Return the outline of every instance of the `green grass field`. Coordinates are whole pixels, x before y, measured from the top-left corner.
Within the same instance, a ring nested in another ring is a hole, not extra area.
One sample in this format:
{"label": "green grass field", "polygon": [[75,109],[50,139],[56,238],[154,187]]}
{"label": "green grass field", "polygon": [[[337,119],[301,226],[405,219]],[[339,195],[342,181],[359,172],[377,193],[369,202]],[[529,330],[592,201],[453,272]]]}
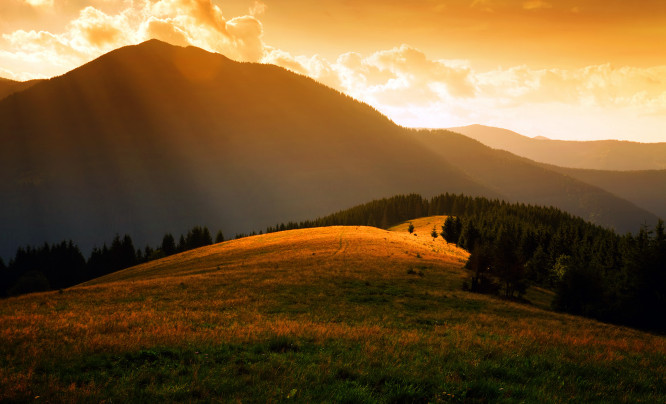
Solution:
{"label": "green grass field", "polygon": [[135,267],[63,291],[28,295],[0,301],[0,400],[40,402],[140,402],[177,401],[226,402],[633,402],[666,403],[666,338],[546,310],[551,293],[540,289],[529,290],[527,305],[461,291],[467,253],[429,235],[433,226],[442,226],[443,216],[413,220],[416,235],[407,234],[407,223],[387,231],[366,227],[335,227],[287,231],[225,242]]}

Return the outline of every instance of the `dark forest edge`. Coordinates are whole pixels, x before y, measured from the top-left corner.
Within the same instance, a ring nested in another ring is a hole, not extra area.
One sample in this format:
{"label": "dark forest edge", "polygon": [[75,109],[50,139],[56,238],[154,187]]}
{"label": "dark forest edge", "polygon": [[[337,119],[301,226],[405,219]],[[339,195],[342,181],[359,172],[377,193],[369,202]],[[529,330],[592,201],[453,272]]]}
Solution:
{"label": "dark forest edge", "polygon": [[[663,332],[666,328],[661,316],[666,309],[666,238],[663,221],[659,221],[653,229],[646,225],[636,234],[621,235],[552,207],[548,208],[448,193],[428,199],[412,194],[377,200],[313,220],[284,223],[266,229],[267,233],[295,229],[342,225],[365,225],[386,228],[418,217],[438,215],[449,215],[440,232],[431,233],[472,252],[467,265],[470,275],[463,288],[473,292],[496,294],[512,299],[520,299],[529,285],[541,286],[556,291],[553,309],[610,322]],[[72,241],[32,248],[20,248],[6,267],[0,259],[0,293],[4,296],[65,288],[121,269],[214,243],[208,228],[196,226],[177,240],[167,233],[158,247],[136,250],[129,235],[116,237],[109,247],[95,248],[87,261]],[[218,231],[214,242],[224,242],[223,233]],[[235,238],[248,236],[238,233]]]}

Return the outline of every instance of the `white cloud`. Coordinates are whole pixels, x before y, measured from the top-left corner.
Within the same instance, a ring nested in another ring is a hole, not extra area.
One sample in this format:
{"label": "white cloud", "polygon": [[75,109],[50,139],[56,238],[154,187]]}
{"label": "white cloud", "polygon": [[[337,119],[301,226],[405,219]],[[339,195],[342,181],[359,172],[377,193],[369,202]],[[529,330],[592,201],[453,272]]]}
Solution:
{"label": "white cloud", "polygon": [[25,2],[31,6],[36,7],[53,7],[55,1],[51,0],[25,0]]}
{"label": "white cloud", "polygon": [[250,15],[257,17],[265,13],[267,6],[263,2],[256,0],[255,0],[253,4],[250,8],[249,11]]}
{"label": "white cloud", "polygon": [[389,50],[381,51],[365,56],[358,53],[344,53],[333,64],[320,57],[308,58],[273,49],[264,60],[310,76],[373,106],[401,125],[415,127],[446,127],[478,123],[507,127],[530,134],[560,138],[567,135],[574,137],[587,136],[591,138],[631,138],[638,131],[629,129],[632,125],[643,126],[643,139],[666,141],[663,134],[654,123],[666,121],[666,66],[645,68],[625,67],[614,67],[608,64],[574,69],[534,69],[524,66],[477,72],[462,61],[432,60],[417,49],[404,45]]}
{"label": "white cloud", "polygon": [[[255,62],[261,60],[267,52],[263,39],[263,26],[255,16],[249,15],[226,19],[219,7],[209,0],[124,0],[125,7],[115,12],[106,13],[90,4],[106,4],[108,0],[93,0],[79,3],[88,5],[80,9],[77,16],[66,27],[65,32],[32,31],[18,30],[3,34],[0,43],[0,64],[6,72],[4,76],[33,76],[40,72],[44,75],[59,75],[116,48],[155,38],[177,45],[192,45],[224,54],[232,59]],[[265,8],[258,2],[253,6],[256,13]],[[46,4],[44,0],[31,0],[37,4]],[[115,7],[121,2],[114,2]]]}

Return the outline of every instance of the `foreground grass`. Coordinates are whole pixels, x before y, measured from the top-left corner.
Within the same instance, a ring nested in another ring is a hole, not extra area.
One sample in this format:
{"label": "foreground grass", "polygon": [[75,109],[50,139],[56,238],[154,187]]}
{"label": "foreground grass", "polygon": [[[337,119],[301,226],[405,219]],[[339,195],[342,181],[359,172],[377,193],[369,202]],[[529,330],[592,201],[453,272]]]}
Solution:
{"label": "foreground grass", "polygon": [[0,399],[15,401],[87,401],[91,402],[218,401],[272,402],[294,400],[305,402],[610,402],[665,402],[666,338],[543,310],[536,305],[517,304],[460,291],[466,253],[429,236],[433,223],[444,218],[428,218],[415,221],[417,237],[397,226],[392,233],[370,228],[339,227],[293,231],[233,241],[137,267],[58,293],[38,294],[0,301]]}

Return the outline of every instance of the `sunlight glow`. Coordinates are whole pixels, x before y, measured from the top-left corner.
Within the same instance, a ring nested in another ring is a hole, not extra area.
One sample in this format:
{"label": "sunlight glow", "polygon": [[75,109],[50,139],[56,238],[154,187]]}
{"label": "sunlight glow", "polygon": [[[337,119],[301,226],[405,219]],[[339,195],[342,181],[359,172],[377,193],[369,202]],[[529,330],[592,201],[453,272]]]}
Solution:
{"label": "sunlight glow", "polygon": [[[318,8],[300,0],[288,5],[236,0],[162,0],[128,1],[111,6],[107,0],[80,0],[76,7],[60,0],[7,0],[0,12],[24,22],[21,28],[8,29],[9,25],[0,17],[0,77],[21,80],[59,75],[116,48],[154,38],[181,46],[192,45],[242,61],[272,63],[311,77],[373,106],[399,124],[412,127],[445,127],[477,123],[506,127],[533,136],[583,140],[613,138],[649,142],[666,141],[666,56],[657,49],[666,39],[659,13],[665,11],[663,2],[648,0],[638,9],[592,1],[584,7],[573,1],[549,2],[543,0],[452,2],[417,1],[406,4],[348,4],[339,0],[325,0]],[[55,11],[60,14],[61,29],[47,28],[42,20]],[[400,17],[404,25],[398,32],[388,23]],[[229,18],[222,10],[234,10],[237,16]],[[33,8],[32,14],[25,14],[25,3]],[[347,17],[343,30],[337,24]],[[207,72],[189,72],[204,77]],[[325,9],[329,19],[319,15]],[[300,43],[292,36],[297,31]]]}

